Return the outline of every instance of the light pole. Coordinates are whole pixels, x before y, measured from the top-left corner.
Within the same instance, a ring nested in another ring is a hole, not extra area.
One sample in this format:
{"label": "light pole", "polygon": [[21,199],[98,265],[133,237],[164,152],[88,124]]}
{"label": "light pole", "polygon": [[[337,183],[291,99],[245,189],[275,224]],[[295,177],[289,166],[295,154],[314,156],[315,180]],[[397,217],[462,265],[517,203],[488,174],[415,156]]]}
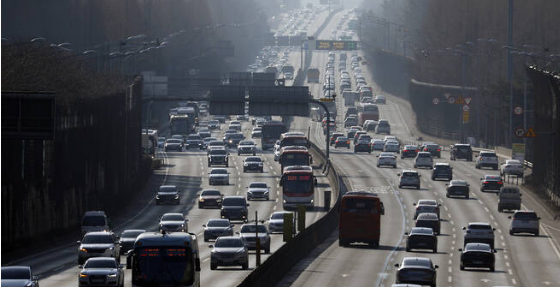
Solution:
{"label": "light pole", "polygon": [[507,79],[509,83],[510,87],[510,96],[509,119],[509,131],[508,141],[510,148],[513,141],[513,95],[514,97],[513,90],[513,61],[511,48],[513,47],[513,0],[509,0],[508,7],[508,68]]}

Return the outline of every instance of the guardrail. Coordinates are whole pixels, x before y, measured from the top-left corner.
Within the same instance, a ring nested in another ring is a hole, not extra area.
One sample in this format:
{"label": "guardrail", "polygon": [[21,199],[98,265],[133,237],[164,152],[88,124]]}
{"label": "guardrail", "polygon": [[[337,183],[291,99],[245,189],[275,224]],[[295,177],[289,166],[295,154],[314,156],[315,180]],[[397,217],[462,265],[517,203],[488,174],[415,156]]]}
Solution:
{"label": "guardrail", "polygon": [[332,189],[336,196],[336,202],[327,214],[298,234],[290,241],[286,243],[270,256],[259,266],[254,269],[237,287],[260,286],[274,286],[302,259],[329,236],[338,226],[338,207],[340,203],[341,194],[346,192],[346,185],[333,166],[327,159],[325,155],[318,146],[312,143],[310,150],[315,159],[319,159],[324,166],[325,174],[328,178],[331,185]]}

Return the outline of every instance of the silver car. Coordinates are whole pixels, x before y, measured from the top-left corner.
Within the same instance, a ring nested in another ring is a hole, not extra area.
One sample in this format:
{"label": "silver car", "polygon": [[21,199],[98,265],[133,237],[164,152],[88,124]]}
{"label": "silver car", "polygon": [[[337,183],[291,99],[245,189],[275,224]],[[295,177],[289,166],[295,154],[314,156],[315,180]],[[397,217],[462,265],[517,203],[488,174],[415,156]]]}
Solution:
{"label": "silver car", "polygon": [[398,187],[401,188],[405,186],[412,186],[417,188],[415,189],[420,189],[420,178],[421,176],[417,171],[413,170],[404,170],[400,173],[398,173],[399,179],[399,183]]}
{"label": "silver car", "polygon": [[252,154],[253,156],[256,155],[256,144],[252,141],[249,140],[245,141],[241,141],[238,145],[237,149],[238,151],[238,155],[245,154]]}
{"label": "silver car", "polygon": [[256,241],[257,235],[260,240],[260,246],[262,250],[266,253],[270,253],[271,240],[268,229],[265,225],[260,224],[256,225],[252,223],[248,224],[244,224],[241,228],[240,233],[239,231],[240,236],[248,249],[256,249]]}
{"label": "silver car", "polygon": [[506,160],[506,162],[500,166],[500,174],[501,176],[510,175],[514,175],[520,177],[524,176],[523,175],[523,166],[520,161],[516,160]]}
{"label": "silver car", "polygon": [[98,258],[91,258],[87,260],[81,269],[78,276],[79,287],[94,286],[113,286],[117,287],[124,286],[124,271],[115,258],[107,257],[102,257]]}
{"label": "silver car", "polygon": [[400,153],[400,145],[398,142],[394,141],[386,141],[384,145],[383,151],[387,152],[391,152]]}
{"label": "silver car", "polygon": [[77,242],[79,244],[78,251],[78,264],[82,264],[88,259],[94,257],[112,257],[120,262],[120,247],[117,243],[117,236],[112,232],[101,231],[103,232],[90,232],[85,235],[82,240]]}
{"label": "silver car", "polygon": [[212,168],[210,172],[209,173],[209,185],[214,185],[218,184],[229,185],[229,173],[227,169],[223,168]]}
{"label": "silver car", "polygon": [[394,168],[398,167],[397,166],[397,158],[395,154],[391,152],[382,152],[381,154],[377,155],[378,158],[377,167],[386,166],[390,166]]}
{"label": "silver car", "polygon": [[159,230],[160,232],[164,231],[169,232],[188,232],[188,219],[181,213],[166,213],[159,219]]}
{"label": "silver car", "polygon": [[1,269],[1,286],[10,286],[35,287],[39,287],[39,276],[34,276],[32,272],[31,267],[27,266],[2,266]]}
{"label": "silver car", "polygon": [[418,152],[416,157],[414,160],[414,168],[417,168],[424,167],[432,169],[433,167],[433,161],[432,156],[430,152]]}
{"label": "silver car", "polygon": [[228,236],[222,236],[217,239],[214,245],[209,245],[210,248],[212,248],[210,262],[210,269],[215,270],[219,266],[234,266],[241,265],[244,270],[248,270],[248,249],[245,245],[243,241],[240,237]]}
{"label": "silver car", "polygon": [[522,210],[517,210],[510,216],[507,217],[511,219],[509,233],[511,235],[518,233],[531,233],[535,235],[535,236],[539,236],[539,223],[540,217],[537,216],[536,212],[532,211],[525,210],[521,211]]}
{"label": "silver car", "polygon": [[247,188],[247,200],[260,199],[269,200],[269,195],[270,187],[268,187],[266,182],[251,182]]}
{"label": "silver car", "polygon": [[284,214],[290,214],[290,212],[284,211],[279,211],[272,213],[269,219],[269,223],[268,226],[269,230],[271,233],[278,232],[283,233],[284,229]]}

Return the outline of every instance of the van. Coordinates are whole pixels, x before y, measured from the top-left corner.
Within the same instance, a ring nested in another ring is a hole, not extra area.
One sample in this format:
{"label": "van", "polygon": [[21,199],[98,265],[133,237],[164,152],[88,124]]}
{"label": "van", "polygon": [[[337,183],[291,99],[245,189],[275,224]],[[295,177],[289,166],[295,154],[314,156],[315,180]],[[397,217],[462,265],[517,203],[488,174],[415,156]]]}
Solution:
{"label": "van", "polygon": [[498,205],[498,211],[501,212],[505,209],[510,210],[521,210],[521,198],[522,194],[520,192],[519,188],[515,186],[503,186],[498,194],[499,198]]}
{"label": "van", "polygon": [[110,231],[110,221],[104,211],[86,211],[83,217],[81,222],[81,226],[82,234],[84,235],[89,232],[98,231]]}

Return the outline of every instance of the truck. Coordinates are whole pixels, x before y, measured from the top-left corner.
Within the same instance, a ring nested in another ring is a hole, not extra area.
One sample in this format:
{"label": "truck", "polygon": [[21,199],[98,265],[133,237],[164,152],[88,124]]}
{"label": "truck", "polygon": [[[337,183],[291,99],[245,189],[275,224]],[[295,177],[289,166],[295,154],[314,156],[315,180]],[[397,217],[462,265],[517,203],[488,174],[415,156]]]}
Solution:
{"label": "truck", "polygon": [[362,126],[366,120],[371,120],[378,121],[379,119],[379,111],[377,105],[369,104],[365,104],[362,108],[358,114],[358,118],[359,124],[360,125]]}
{"label": "truck", "polygon": [[344,99],[344,102],[345,106],[354,106],[355,102],[360,98],[360,94],[359,92],[347,91],[343,91],[342,95]]}
{"label": "truck", "polygon": [[315,68],[309,68],[307,74],[308,83],[319,83],[320,72],[319,69]]}

